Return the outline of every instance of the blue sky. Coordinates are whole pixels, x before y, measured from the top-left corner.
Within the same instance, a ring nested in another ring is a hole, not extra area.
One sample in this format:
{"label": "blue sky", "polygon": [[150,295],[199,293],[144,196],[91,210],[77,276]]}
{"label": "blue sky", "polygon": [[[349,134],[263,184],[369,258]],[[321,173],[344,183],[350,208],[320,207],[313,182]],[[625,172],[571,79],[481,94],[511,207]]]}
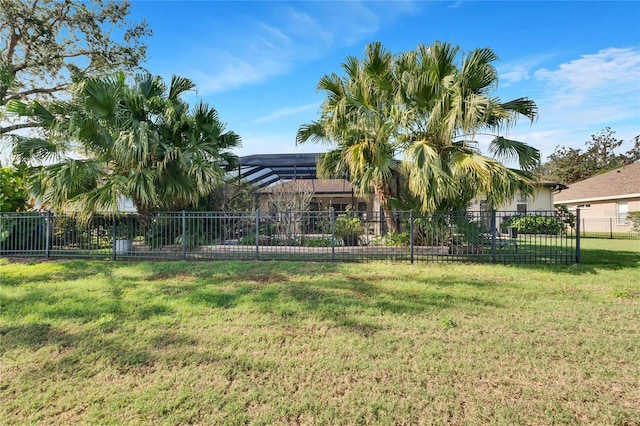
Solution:
{"label": "blue sky", "polygon": [[237,154],[325,151],[326,147],[311,144],[295,147],[295,135],[298,127],[317,118],[323,95],[316,92],[316,84],[325,73],[340,72],[340,65],[348,55],[361,56],[366,44],[378,40],[395,54],[437,40],[458,44],[465,52],[477,47],[492,47],[498,54],[499,87],[496,92],[504,101],[519,97],[530,97],[539,105],[539,119],[532,125],[523,120],[505,135],[536,146],[546,157],[558,145],[582,147],[591,135],[608,126],[614,129],[618,138],[629,140],[640,133],[640,2],[473,1],[317,2],[298,1],[236,2],[206,1],[134,1],[132,9],[132,20],[146,19],[155,33],[148,41],[150,58],[145,68],[168,79],[173,73],[190,78],[198,85],[198,93],[188,98],[191,103],[201,98],[217,109],[223,122],[242,137],[243,147]]}

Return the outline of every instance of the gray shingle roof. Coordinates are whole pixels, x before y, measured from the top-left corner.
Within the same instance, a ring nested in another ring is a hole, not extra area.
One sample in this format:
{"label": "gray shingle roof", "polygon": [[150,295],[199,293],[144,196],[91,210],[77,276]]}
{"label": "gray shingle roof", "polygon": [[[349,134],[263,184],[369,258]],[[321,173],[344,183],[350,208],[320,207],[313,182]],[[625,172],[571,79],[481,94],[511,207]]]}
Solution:
{"label": "gray shingle roof", "polygon": [[267,193],[272,192],[275,187],[279,187],[292,190],[295,188],[299,190],[312,191],[315,195],[346,194],[352,194],[354,191],[352,184],[346,180],[342,179],[300,179],[284,182],[279,182],[267,187],[262,188],[260,192]]}
{"label": "gray shingle roof", "polygon": [[575,200],[605,199],[608,198],[620,198],[626,195],[636,194],[640,194],[640,163],[634,163],[612,171],[597,175],[570,185],[568,189],[562,191],[554,195],[554,202],[567,202]]}

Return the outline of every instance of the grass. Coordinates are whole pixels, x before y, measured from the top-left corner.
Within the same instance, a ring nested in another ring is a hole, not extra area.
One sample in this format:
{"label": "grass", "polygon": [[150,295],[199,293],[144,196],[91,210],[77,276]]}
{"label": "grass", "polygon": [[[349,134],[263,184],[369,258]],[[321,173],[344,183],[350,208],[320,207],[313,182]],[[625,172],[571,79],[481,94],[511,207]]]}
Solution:
{"label": "grass", "polygon": [[282,262],[155,262],[119,263],[92,261],[22,262],[0,261],[0,424],[460,424],[469,425],[492,424],[640,424],[640,344],[640,245],[637,241],[583,240],[582,266],[524,265],[393,264],[389,263],[337,264]]}

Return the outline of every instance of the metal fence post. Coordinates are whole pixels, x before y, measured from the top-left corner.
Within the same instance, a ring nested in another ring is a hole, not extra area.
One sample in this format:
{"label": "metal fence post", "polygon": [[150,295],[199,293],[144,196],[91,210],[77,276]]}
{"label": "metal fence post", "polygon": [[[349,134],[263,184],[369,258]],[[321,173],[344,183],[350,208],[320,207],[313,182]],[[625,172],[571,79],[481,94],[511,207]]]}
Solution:
{"label": "metal fence post", "polygon": [[112,261],[116,261],[116,247],[117,227],[116,222],[117,222],[115,214],[112,217]]}
{"label": "metal fence post", "polygon": [[610,226],[610,239],[613,239],[613,234],[612,230],[613,226],[613,218],[609,218]]}
{"label": "metal fence post", "polygon": [[410,211],[410,227],[409,231],[410,235],[410,263],[413,264],[414,262],[414,212],[412,208]]}
{"label": "metal fence post", "polygon": [[186,233],[186,211],[182,209],[182,250],[183,260],[186,260],[187,256],[187,252],[186,239],[187,238]]}
{"label": "metal fence post", "polygon": [[492,207],[491,212],[491,220],[490,224],[491,230],[491,241],[492,259],[492,263],[496,263],[497,259],[496,258],[496,231],[497,233],[496,224],[496,212],[495,208]]}
{"label": "metal fence post", "polygon": [[50,246],[52,239],[53,230],[52,229],[52,215],[51,210],[47,210],[47,216],[45,236],[45,255],[46,259],[50,259]]}
{"label": "metal fence post", "polygon": [[335,262],[335,211],[331,209],[331,231],[332,247],[331,245],[332,250],[332,254],[331,256],[332,262]]}
{"label": "metal fence post", "polygon": [[259,260],[259,209],[256,209],[255,214],[255,242],[256,256],[256,260]]}
{"label": "metal fence post", "polygon": [[580,210],[578,207],[576,210],[576,264],[580,265],[580,251],[581,231]]}

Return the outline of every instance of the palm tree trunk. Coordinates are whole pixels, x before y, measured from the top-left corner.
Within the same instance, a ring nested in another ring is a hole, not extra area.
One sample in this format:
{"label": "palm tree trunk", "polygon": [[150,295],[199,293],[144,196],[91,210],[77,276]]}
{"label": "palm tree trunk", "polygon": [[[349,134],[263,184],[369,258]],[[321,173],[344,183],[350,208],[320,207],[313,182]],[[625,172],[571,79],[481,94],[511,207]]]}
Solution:
{"label": "palm tree trunk", "polygon": [[132,201],[136,209],[138,217],[138,222],[144,231],[145,233],[151,228],[152,222],[152,211],[146,206],[144,206],[142,202],[134,198]]}
{"label": "palm tree trunk", "polygon": [[391,191],[387,188],[381,185],[376,185],[374,188],[380,204],[383,210],[385,217],[387,228],[389,232],[398,233],[399,231],[396,221],[394,219],[394,215],[392,210],[388,202],[391,195]]}

